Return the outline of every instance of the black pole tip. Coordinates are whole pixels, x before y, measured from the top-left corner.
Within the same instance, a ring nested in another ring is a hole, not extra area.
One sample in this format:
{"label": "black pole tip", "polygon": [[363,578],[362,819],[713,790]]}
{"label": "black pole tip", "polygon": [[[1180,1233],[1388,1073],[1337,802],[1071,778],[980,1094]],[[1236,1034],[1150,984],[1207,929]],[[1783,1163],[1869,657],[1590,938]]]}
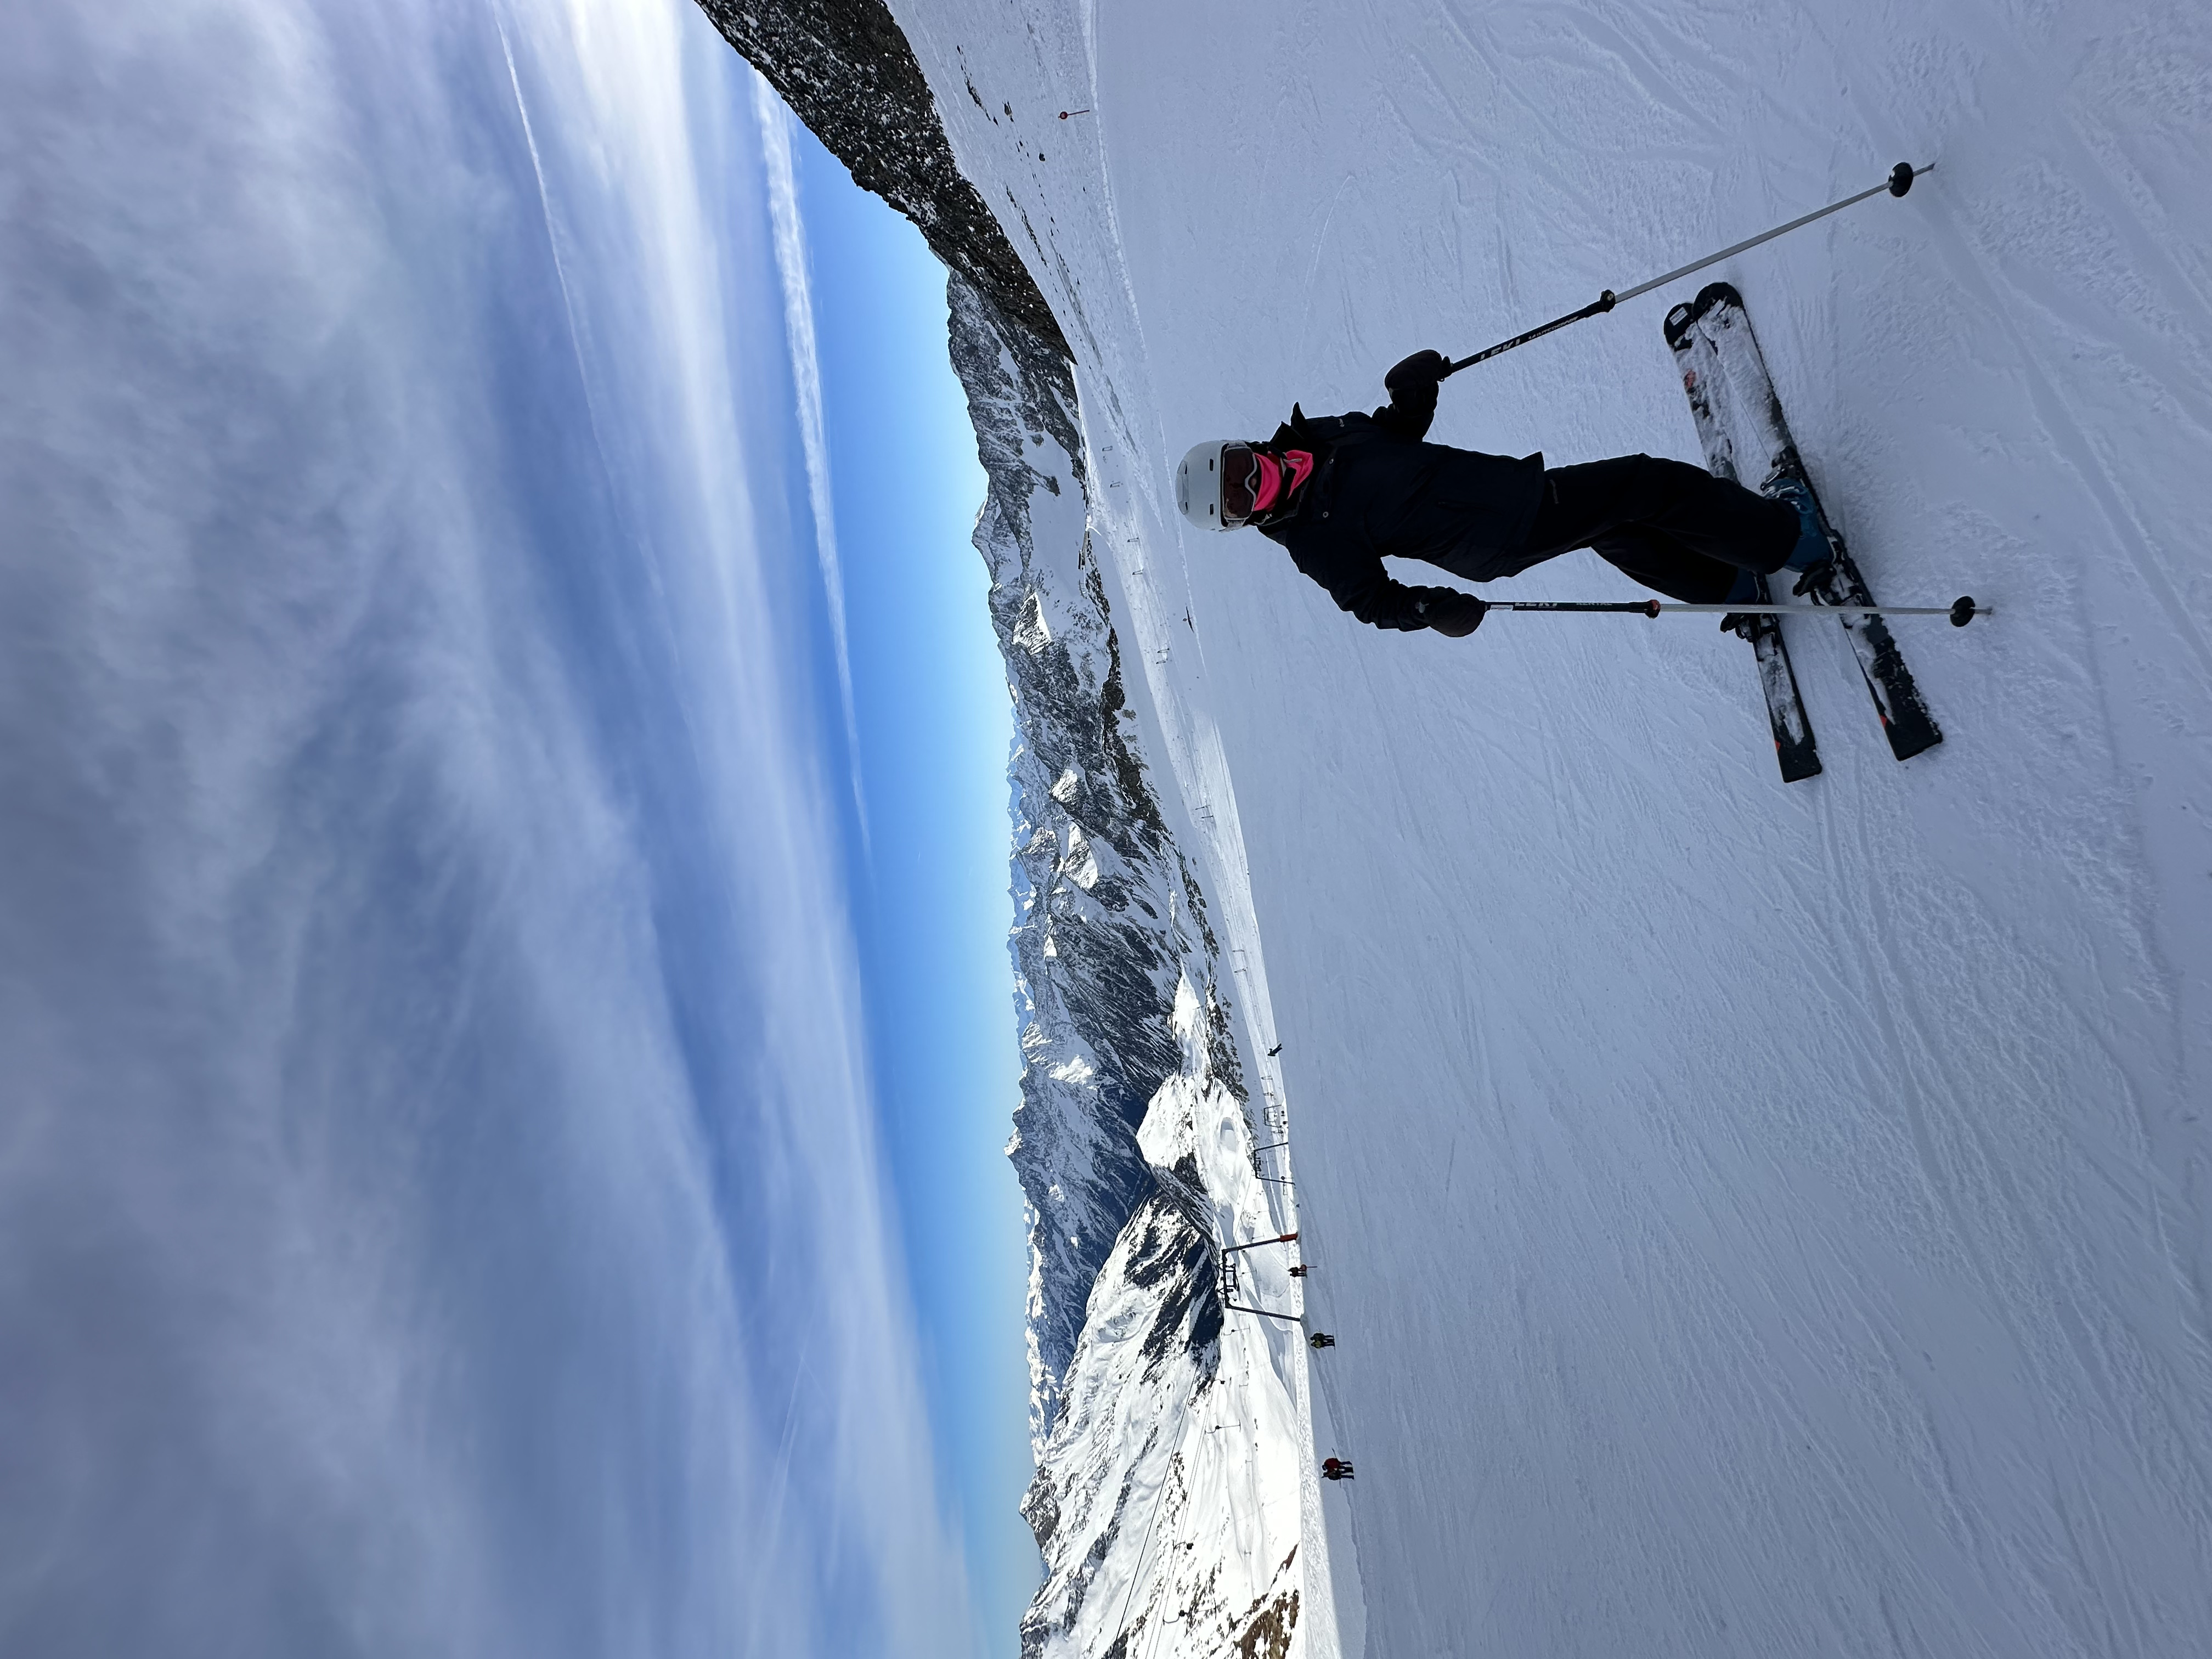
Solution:
{"label": "black pole tip", "polygon": [[1949,620],[1953,626],[1961,628],[1968,624],[1975,613],[1975,605],[1971,596],[1963,596],[1955,601],[1949,612]]}
{"label": "black pole tip", "polygon": [[1899,161],[1891,171],[1887,188],[1893,197],[1902,198],[1910,191],[1915,177],[1915,170],[1909,162]]}

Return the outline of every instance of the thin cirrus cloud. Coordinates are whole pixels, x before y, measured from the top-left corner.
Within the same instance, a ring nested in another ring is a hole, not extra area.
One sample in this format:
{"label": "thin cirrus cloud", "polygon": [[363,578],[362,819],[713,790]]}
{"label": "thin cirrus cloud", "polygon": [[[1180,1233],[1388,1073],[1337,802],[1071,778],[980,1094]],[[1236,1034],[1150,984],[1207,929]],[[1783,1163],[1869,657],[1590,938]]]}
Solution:
{"label": "thin cirrus cloud", "polygon": [[864,838],[867,833],[866,805],[859,760],[860,747],[850,660],[844,589],[835,520],[829,443],[826,432],[805,227],[799,204],[793,151],[793,118],[763,78],[751,75],[754,112],[761,137],[775,254],[784,304],[784,314],[819,567],[827,601],[848,749],[854,758],[850,784]]}
{"label": "thin cirrus cloud", "polygon": [[843,761],[809,653],[830,629],[785,481],[799,471],[768,190],[744,71],[688,3],[508,8],[134,2],[116,9],[16,8],[0,24],[0,129],[14,192],[0,240],[0,1046],[9,1059],[0,1156],[0,1649],[36,1653],[938,1653],[973,1648],[960,1548],[945,1527],[875,1139],[842,862]]}

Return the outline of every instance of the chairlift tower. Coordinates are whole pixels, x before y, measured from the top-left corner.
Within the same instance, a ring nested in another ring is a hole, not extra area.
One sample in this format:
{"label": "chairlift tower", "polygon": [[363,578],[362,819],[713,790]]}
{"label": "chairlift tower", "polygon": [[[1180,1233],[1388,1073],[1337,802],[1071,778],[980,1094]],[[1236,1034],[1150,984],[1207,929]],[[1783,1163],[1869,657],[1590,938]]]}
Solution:
{"label": "chairlift tower", "polygon": [[1263,1309],[1239,1303],[1238,1257],[1242,1252],[1273,1246],[1294,1244],[1300,1236],[1295,1231],[1276,1237],[1221,1248],[1218,1290],[1224,1308],[1304,1325],[1304,1315]]}

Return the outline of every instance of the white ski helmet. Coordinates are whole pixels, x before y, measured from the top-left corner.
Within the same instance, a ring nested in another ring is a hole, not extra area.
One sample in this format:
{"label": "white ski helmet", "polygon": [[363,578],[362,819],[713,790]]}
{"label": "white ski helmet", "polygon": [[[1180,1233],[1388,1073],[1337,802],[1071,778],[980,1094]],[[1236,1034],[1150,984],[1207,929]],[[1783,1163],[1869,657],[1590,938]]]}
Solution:
{"label": "white ski helmet", "polygon": [[1224,522],[1221,512],[1222,477],[1221,465],[1223,453],[1239,441],[1210,441],[1195,445],[1184,455],[1176,477],[1176,502],[1180,513],[1194,526],[1208,530],[1226,531],[1239,527],[1237,524]]}

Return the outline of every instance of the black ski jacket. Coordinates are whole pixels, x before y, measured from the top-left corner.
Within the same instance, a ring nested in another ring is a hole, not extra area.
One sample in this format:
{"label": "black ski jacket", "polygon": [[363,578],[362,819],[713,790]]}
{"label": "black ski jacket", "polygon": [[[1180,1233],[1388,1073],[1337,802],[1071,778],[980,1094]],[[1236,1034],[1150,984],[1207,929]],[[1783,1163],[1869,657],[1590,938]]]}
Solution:
{"label": "black ski jacket", "polygon": [[1467,602],[1456,589],[1402,586],[1385,572],[1385,556],[1421,559],[1471,582],[1482,582],[1516,574],[1534,562],[1524,546],[1542,495],[1544,465],[1541,453],[1516,459],[1423,442],[1434,413],[1435,386],[1431,382],[1372,412],[1310,419],[1294,404],[1290,421],[1279,428],[1270,447],[1305,449],[1316,455],[1316,473],[1290,511],[1259,525],[1261,532],[1286,549],[1301,571],[1328,590],[1341,609],[1378,628],[1412,631],[1426,627],[1425,610]]}

